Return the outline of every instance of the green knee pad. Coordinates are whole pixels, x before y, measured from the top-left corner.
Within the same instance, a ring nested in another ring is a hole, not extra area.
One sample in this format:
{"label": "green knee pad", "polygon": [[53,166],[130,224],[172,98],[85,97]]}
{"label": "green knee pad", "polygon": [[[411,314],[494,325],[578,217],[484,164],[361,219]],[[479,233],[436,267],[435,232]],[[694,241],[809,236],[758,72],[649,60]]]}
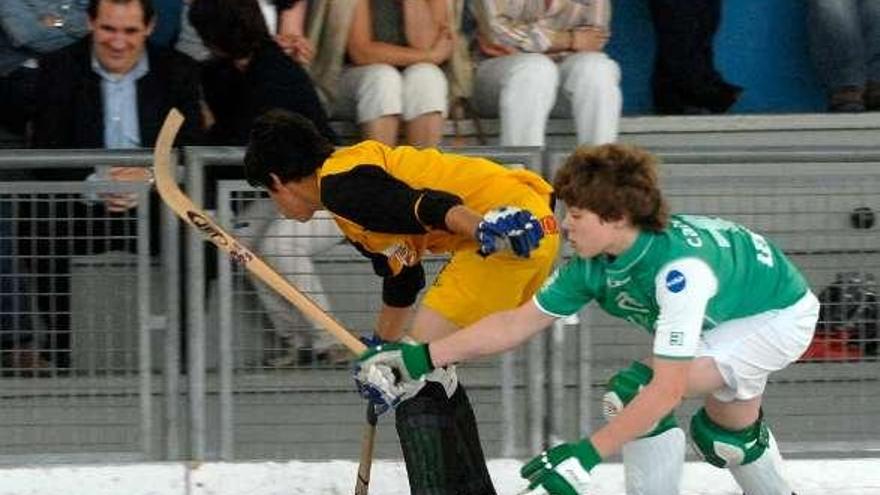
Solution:
{"label": "green knee pad", "polygon": [[[630,366],[616,373],[609,381],[607,385],[607,391],[603,398],[603,412],[606,418],[610,420],[618,414],[627,404],[631,402],[644,386],[650,382],[653,376],[653,369],[640,362],[633,362]],[[662,418],[658,422],[648,433],[644,434],[640,438],[653,437],[678,426],[674,414],[671,412]]]}
{"label": "green knee pad", "polygon": [[732,431],[719,426],[710,419],[703,407],[691,418],[690,433],[699,453],[708,463],[721,468],[739,465],[746,465],[760,458],[769,445],[769,430],[764,422],[761,414],[756,422],[742,430]]}

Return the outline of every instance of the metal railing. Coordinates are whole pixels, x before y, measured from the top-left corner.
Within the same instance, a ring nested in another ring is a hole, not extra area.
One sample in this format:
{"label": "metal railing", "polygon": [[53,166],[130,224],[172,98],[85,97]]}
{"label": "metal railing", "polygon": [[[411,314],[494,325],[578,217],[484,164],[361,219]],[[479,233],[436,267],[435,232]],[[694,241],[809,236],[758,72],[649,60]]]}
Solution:
{"label": "metal railing", "polygon": [[[0,221],[7,225],[5,277],[14,289],[1,295],[27,310],[0,332],[16,336],[3,347],[2,399],[0,404],[0,458],[4,462],[23,462],[29,459],[47,460],[150,459],[176,458],[175,452],[164,446],[179,436],[175,414],[180,397],[175,388],[179,374],[177,361],[156,359],[176,356],[179,331],[173,317],[176,300],[170,285],[157,291],[157,274],[174,272],[164,269],[169,260],[180,261],[174,242],[166,242],[164,264],[150,257],[152,198],[147,183],[96,181],[83,182],[0,181],[0,202],[8,204]],[[99,165],[150,166],[152,156],[146,151],[62,150],[19,150],[0,154],[0,168],[32,171],[53,168],[89,168]],[[133,194],[139,207],[117,215],[101,207],[101,194]],[[162,291],[168,295],[161,303],[155,295]],[[156,375],[165,377],[164,383],[155,381]]]}

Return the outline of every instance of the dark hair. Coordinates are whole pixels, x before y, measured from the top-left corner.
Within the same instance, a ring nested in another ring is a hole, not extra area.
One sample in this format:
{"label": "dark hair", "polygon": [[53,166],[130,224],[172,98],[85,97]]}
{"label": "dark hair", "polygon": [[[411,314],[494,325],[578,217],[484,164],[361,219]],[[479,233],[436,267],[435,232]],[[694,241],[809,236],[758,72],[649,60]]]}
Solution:
{"label": "dark hair", "polygon": [[252,186],[272,189],[273,182],[270,174],[276,174],[283,183],[300,180],[313,174],[334,151],[334,145],[318,131],[313,122],[299,114],[277,108],[268,111],[255,119],[244,159],[245,177]]}
{"label": "dark hair", "polygon": [[224,58],[239,59],[251,56],[263,42],[271,39],[257,0],[193,0],[188,15],[192,25],[204,43],[217,57]]}
{"label": "dark hair", "polygon": [[87,13],[90,19],[96,19],[99,7],[102,1],[117,4],[127,4],[133,2],[139,3],[142,9],[144,25],[149,25],[153,20],[155,15],[155,11],[152,0],[89,0],[89,3],[87,7]]}
{"label": "dark hair", "polygon": [[554,179],[555,195],[569,206],[590,210],[604,220],[613,221],[628,218],[634,226],[653,231],[659,231],[666,227],[669,214],[667,205],[659,186],[656,157],[643,150],[635,147],[616,144],[610,144],[597,147],[580,146],[570,155]]}

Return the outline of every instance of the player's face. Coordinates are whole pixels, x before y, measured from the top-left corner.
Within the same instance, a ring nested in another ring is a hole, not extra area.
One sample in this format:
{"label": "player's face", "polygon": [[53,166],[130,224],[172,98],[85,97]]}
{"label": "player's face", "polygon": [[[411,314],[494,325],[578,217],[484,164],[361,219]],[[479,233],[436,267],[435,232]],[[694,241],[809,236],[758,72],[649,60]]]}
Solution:
{"label": "player's face", "polygon": [[276,184],[274,190],[269,190],[269,194],[284,217],[294,219],[300,222],[305,222],[311,219],[317,209],[306,198],[300,191],[297,182],[289,182],[285,184]]}
{"label": "player's face", "polygon": [[592,211],[575,207],[568,207],[562,225],[567,240],[578,255],[584,258],[591,258],[603,253],[611,253],[617,240],[619,230],[618,223],[605,221]]}
{"label": "player's face", "polygon": [[112,74],[127,74],[141,58],[145,50],[147,38],[152,31],[153,23],[146,24],[144,20],[144,14],[140,1],[130,1],[126,3],[114,3],[104,0],[99,3],[95,19],[89,19],[89,24],[93,34],[93,48],[95,56],[103,68]]}

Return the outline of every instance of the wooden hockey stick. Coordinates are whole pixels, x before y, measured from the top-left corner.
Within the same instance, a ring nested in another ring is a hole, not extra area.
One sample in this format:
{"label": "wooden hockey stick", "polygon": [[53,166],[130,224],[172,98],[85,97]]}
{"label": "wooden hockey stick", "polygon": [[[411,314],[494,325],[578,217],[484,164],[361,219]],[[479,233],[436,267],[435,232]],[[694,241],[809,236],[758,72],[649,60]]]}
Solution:
{"label": "wooden hockey stick", "polygon": [[377,417],[373,403],[368,403],[366,411],[366,417],[367,425],[365,426],[363,435],[358,469],[357,480],[355,488],[355,495],[368,495],[375,440],[375,436]]}
{"label": "wooden hockey stick", "polygon": [[356,355],[360,355],[366,349],[365,345],[305,294],[293,286],[281,275],[222,228],[202,210],[196,207],[189,198],[179,188],[171,162],[172,145],[184,119],[179,111],[171,109],[161,129],[154,151],[154,161],[153,172],[157,189],[161,198],[177,215],[200,231],[212,242],[222,250],[226,251],[233,260],[244,266],[254,275],[294,305],[310,320],[332,334],[335,338]]}

